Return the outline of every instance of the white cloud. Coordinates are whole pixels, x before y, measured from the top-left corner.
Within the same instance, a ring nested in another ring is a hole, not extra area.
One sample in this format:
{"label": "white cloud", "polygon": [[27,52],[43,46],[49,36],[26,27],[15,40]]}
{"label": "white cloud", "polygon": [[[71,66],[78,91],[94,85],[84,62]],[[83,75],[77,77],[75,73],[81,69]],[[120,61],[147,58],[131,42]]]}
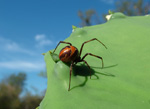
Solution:
{"label": "white cloud", "polygon": [[2,37],[0,37],[0,49],[3,50],[12,52],[16,52],[25,53],[31,55],[33,55],[36,54],[31,51],[21,47],[20,45],[13,41]]}
{"label": "white cloud", "polygon": [[114,2],[114,0],[99,0],[108,4],[113,4]]}
{"label": "white cloud", "polygon": [[39,34],[35,36],[35,41],[36,39],[37,45],[35,46],[40,47],[41,47],[53,44],[53,42],[45,37],[47,36],[43,34]]}
{"label": "white cloud", "polygon": [[35,62],[21,61],[9,61],[5,62],[0,62],[0,68],[2,69],[3,68],[16,70],[25,71],[39,71],[44,69],[45,67],[45,66],[44,62]]}
{"label": "white cloud", "polygon": [[35,36],[35,40],[37,41],[45,39],[45,35],[44,34],[40,34],[39,36],[39,34]]}
{"label": "white cloud", "polygon": [[6,43],[5,45],[5,49],[10,50],[15,50],[15,51],[19,49],[20,49],[17,43],[13,42],[9,42],[11,43]]}
{"label": "white cloud", "polygon": [[[32,72],[36,71],[40,71],[45,69],[45,64],[44,59],[42,62],[40,58],[41,56],[39,52],[35,50],[31,51],[33,49],[29,48],[30,49],[26,48],[25,48],[19,45],[21,44],[17,43],[16,42],[6,38],[0,36],[0,51],[1,55],[0,62],[0,69],[6,71],[23,71],[27,72],[34,71]],[[38,36],[36,40],[42,40],[46,38],[40,36],[40,37]],[[34,46],[33,44],[32,46]]]}

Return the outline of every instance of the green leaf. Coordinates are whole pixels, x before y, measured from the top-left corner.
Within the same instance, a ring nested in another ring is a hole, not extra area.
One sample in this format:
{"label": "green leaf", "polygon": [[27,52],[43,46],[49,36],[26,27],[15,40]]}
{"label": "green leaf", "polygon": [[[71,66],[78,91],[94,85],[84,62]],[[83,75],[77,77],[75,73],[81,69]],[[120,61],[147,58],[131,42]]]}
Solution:
{"label": "green leaf", "polygon": [[114,12],[110,10],[107,12],[110,14],[114,14]]}
{"label": "green leaf", "polygon": [[73,25],[72,26],[73,31],[75,31],[75,30],[77,27]]}
{"label": "green leaf", "polygon": [[56,62],[60,61],[58,54],[52,53],[50,50],[49,52],[50,54],[52,59],[53,59],[54,62]]}
{"label": "green leaf", "polygon": [[[73,67],[73,73],[71,79],[71,90],[67,92],[69,81],[69,73],[70,69],[69,65],[62,63],[64,62],[58,61],[56,64],[53,60],[49,52],[45,53],[44,59],[46,63],[48,79],[48,84],[46,94],[44,98],[39,107],[39,109],[149,109],[150,107],[150,45],[150,16],[146,16],[128,17],[121,13],[115,13],[112,17],[107,23],[99,25],[91,26],[82,28],[78,28],[64,41],[70,42],[80,50],[80,48],[83,42],[91,39],[96,38],[103,42],[107,47],[109,49],[105,49],[99,42],[95,41],[90,42],[86,44],[83,49],[82,56],[86,53],[92,53],[99,56],[103,57],[104,63],[104,69],[101,68],[102,64],[100,59],[88,55],[85,59],[91,67],[92,74],[92,78],[90,80],[89,70],[87,66],[83,63],[79,63]],[[59,51],[66,45],[61,43],[55,53],[59,55]],[[125,17],[120,17],[122,15]]]}

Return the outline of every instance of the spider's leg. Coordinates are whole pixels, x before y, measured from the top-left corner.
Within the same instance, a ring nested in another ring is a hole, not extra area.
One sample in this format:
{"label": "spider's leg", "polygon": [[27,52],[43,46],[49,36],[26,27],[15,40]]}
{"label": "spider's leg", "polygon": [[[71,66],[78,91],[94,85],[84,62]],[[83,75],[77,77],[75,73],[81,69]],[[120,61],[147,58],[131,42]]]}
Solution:
{"label": "spider's leg", "polygon": [[72,62],[70,66],[70,73],[69,82],[69,86],[68,91],[70,91],[71,80],[72,68],[74,62],[72,60]]}
{"label": "spider's leg", "polygon": [[81,56],[82,51],[84,44],[85,44],[92,41],[97,40],[99,42],[107,49],[107,48],[101,41],[96,38],[93,38],[93,39],[86,41],[83,43],[80,50],[80,54],[79,55]]}
{"label": "spider's leg", "polygon": [[57,45],[53,52],[54,53],[61,42],[62,43],[69,44],[71,47],[72,44],[68,42],[60,41]]}
{"label": "spider's leg", "polygon": [[87,62],[84,60],[80,61],[83,62],[81,61],[85,62],[88,67],[90,71],[90,80],[91,78],[91,69]]}
{"label": "spider's leg", "polygon": [[81,60],[84,60],[85,57],[89,55],[96,57],[100,59],[101,59],[102,63],[102,69],[104,67],[103,58],[99,56],[95,55],[91,53],[86,53],[82,58]]}

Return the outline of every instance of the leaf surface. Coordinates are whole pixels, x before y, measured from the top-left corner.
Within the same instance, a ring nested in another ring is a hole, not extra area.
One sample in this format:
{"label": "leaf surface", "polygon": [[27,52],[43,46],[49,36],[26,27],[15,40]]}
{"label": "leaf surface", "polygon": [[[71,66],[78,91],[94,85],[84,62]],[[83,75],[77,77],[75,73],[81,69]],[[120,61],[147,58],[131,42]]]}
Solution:
{"label": "leaf surface", "polygon": [[[79,63],[73,67],[73,73],[71,79],[71,89],[68,93],[69,76],[70,66],[63,63],[64,62],[58,61],[56,64],[53,60],[49,52],[46,53],[44,58],[46,63],[48,79],[48,84],[46,94],[44,98],[39,107],[39,109],[149,109],[150,107],[150,16],[146,16],[128,17],[120,13],[115,13],[107,23],[99,25],[92,26],[81,28],[75,28],[73,33],[64,41],[70,42],[80,50],[82,43],[93,38],[97,38],[106,45],[108,49],[103,46],[97,41],[93,41],[85,44],[81,57],[87,53],[91,53],[103,57],[104,63],[104,67],[102,70],[102,63],[100,59],[88,55],[85,59],[91,67],[92,74],[92,78],[90,80],[90,73],[88,67],[83,62]],[[61,43],[55,53],[59,54],[59,51],[66,45]]]}

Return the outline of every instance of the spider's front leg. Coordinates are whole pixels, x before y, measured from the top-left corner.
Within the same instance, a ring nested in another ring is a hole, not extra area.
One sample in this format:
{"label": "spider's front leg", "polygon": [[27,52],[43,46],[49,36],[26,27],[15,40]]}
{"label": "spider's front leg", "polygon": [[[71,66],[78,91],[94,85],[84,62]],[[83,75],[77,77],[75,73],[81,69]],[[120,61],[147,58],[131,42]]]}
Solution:
{"label": "spider's front leg", "polygon": [[87,43],[95,40],[102,44],[107,50],[107,48],[101,41],[96,38],[93,38],[93,39],[86,41],[82,44],[79,55],[81,56],[82,51],[84,44],[86,44]]}
{"label": "spider's front leg", "polygon": [[54,53],[61,42],[62,43],[69,44],[71,47],[72,44],[68,42],[60,41],[57,45],[53,52]]}

